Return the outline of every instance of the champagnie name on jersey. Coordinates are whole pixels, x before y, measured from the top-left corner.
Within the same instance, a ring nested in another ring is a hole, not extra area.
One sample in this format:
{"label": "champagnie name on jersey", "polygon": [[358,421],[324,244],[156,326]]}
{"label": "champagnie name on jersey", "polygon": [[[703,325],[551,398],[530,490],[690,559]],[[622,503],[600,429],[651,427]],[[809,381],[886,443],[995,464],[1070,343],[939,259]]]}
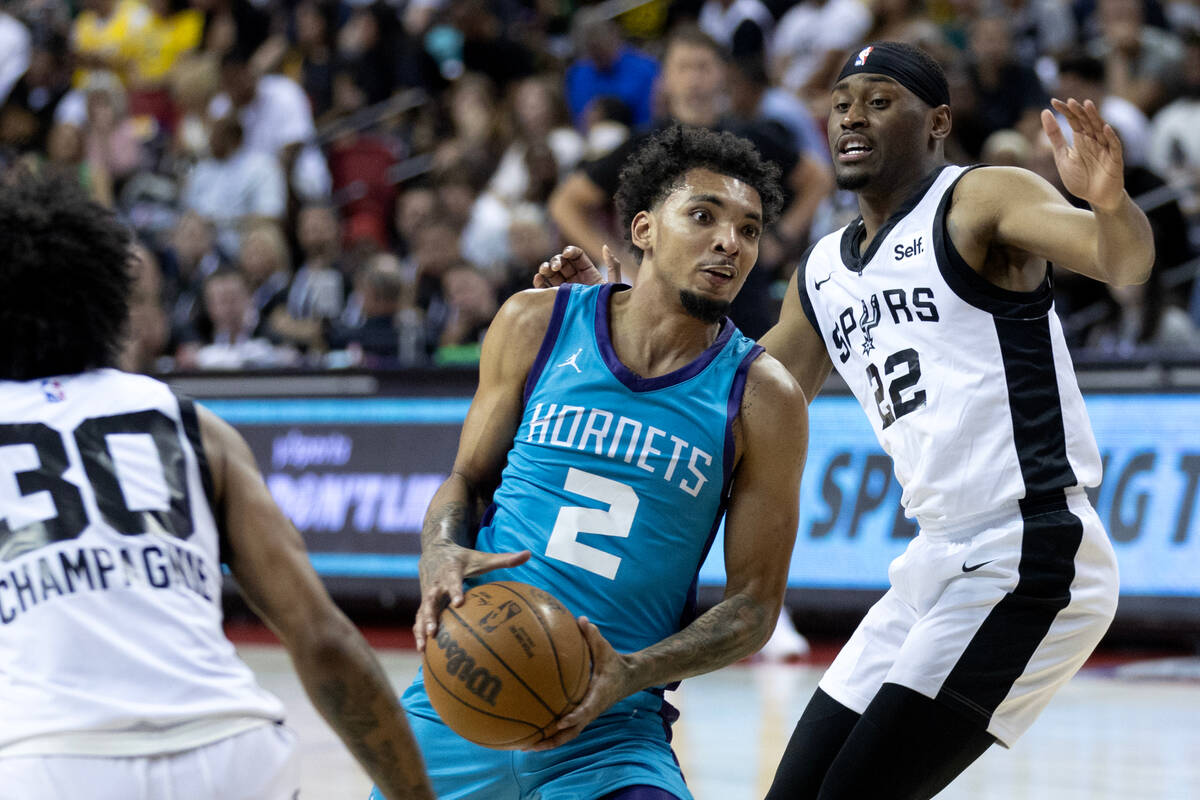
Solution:
{"label": "champagnie name on jersey", "polygon": [[863,356],[869,356],[875,348],[874,336],[876,328],[881,324],[899,325],[913,323],[938,322],[940,318],[934,299],[933,289],[927,287],[914,287],[910,291],[900,288],[883,290],[844,308],[837,316],[837,323],[830,337],[842,364],[850,358],[853,347],[860,347]]}
{"label": "champagnie name on jersey", "polygon": [[72,546],[48,552],[49,548],[38,549],[36,558],[28,554],[0,572],[0,625],[7,625],[44,604],[82,592],[92,592],[141,587],[190,592],[212,603],[220,594],[220,574],[198,553],[167,540],[138,546],[107,547],[103,546]]}
{"label": "champagnie name on jersey", "polygon": [[525,441],[584,452],[624,461],[661,478],[694,498],[709,479],[714,461],[713,456],[680,437],[634,419],[598,408],[585,408],[580,406],[538,403],[530,414]]}

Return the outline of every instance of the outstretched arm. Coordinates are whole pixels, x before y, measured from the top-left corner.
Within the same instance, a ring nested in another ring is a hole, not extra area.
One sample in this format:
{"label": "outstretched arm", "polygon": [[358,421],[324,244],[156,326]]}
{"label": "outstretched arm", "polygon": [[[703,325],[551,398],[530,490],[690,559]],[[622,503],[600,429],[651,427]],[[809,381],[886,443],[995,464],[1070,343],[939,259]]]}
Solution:
{"label": "outstretched arm", "polygon": [[1102,120],[1093,102],[1052,101],[1055,108],[1067,118],[1075,139],[1069,146],[1051,111],[1042,111],[1042,125],[1054,148],[1055,162],[1066,190],[1089,203],[1091,211],[1073,208],[1047,181],[1023,169],[996,167],[979,169],[967,174],[957,187],[948,223],[951,239],[970,265],[983,264],[990,249],[997,246],[1014,248],[1115,286],[1143,283],[1148,277],[1155,258],[1150,222],[1124,189],[1122,151],[1115,131]]}
{"label": "outstretched arm", "polygon": [[715,670],[756,652],[770,637],[781,607],[798,521],[799,486],[807,449],[807,405],[801,389],[778,362],[764,355],[752,365],[742,402],[740,425],[740,460],[734,475],[732,492],[725,522],[725,552],[726,586],[723,600],[679,632],[643,650],[627,654],[617,653],[590,622],[580,620],[593,655],[593,677],[587,694],[578,707],[560,721],[558,734],[533,748],[540,750],[556,747],[574,738],[593,720],[614,703],[635,692]]}
{"label": "outstretched arm", "polygon": [[421,756],[405,720],[404,712],[382,668],[361,634],[334,604],[312,568],[301,537],[272,499],[245,440],[229,425],[201,407],[200,422],[205,451],[210,461],[216,498],[215,511],[230,543],[229,565],[249,603],[284,643],[310,700],[389,800],[433,798]]}

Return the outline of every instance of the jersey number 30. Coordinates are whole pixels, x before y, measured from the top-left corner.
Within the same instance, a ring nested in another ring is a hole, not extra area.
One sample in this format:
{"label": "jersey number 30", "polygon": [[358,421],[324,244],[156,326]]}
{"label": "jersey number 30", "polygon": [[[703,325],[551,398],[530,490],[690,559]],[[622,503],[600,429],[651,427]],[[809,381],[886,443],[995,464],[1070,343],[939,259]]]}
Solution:
{"label": "jersey number 30", "polygon": [[622,559],[618,556],[578,541],[577,536],[582,533],[625,538],[629,536],[639,502],[636,492],[629,485],[570,467],[564,486],[567,491],[609,505],[608,510],[582,507],[565,507],[559,510],[546,550],[547,556],[579,567],[611,580],[615,577]]}
{"label": "jersey number 30", "polygon": [[[72,432],[86,475],[95,492],[97,507],[104,521],[123,536],[158,531],[180,538],[188,538],[193,531],[183,452],[174,420],[157,410],[145,411],[86,419]],[[80,489],[64,477],[70,466],[64,436],[43,423],[0,424],[0,507],[24,510],[21,522],[0,515],[0,562],[51,543],[77,538],[88,525],[88,515]],[[114,446],[122,437],[151,438],[160,463],[168,501],[166,509],[132,509],[127,506],[125,488],[121,485]]]}

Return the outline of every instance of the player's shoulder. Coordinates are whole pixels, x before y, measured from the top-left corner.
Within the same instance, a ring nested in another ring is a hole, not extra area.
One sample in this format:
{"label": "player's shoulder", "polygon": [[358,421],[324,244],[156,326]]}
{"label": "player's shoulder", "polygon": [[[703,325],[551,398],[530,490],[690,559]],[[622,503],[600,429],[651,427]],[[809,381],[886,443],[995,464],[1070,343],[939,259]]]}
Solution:
{"label": "player's shoulder", "polygon": [[798,415],[807,415],[807,401],[803,390],[791,373],[782,363],[764,351],[751,363],[747,372],[745,389],[743,393],[741,412],[744,419],[752,425],[759,423],[775,426],[782,420],[793,419]]}
{"label": "player's shoulder", "polygon": [[964,172],[954,185],[952,202],[949,213],[952,229],[973,228],[980,225],[990,229],[1006,211],[1029,202],[1058,201],[1062,199],[1061,195],[1049,182],[1033,171],[1019,167],[1001,166],[980,166]]}
{"label": "player's shoulder", "polygon": [[1042,192],[1049,187],[1048,182],[1033,171],[1020,167],[983,165],[966,170],[955,184],[954,204],[961,205],[963,201],[993,204],[1006,204],[1032,191]]}
{"label": "player's shoulder", "polygon": [[513,295],[502,304],[489,328],[489,335],[496,334],[503,337],[507,345],[529,343],[535,345],[541,341],[555,312],[556,303],[566,301],[570,285],[560,287],[522,290]]}

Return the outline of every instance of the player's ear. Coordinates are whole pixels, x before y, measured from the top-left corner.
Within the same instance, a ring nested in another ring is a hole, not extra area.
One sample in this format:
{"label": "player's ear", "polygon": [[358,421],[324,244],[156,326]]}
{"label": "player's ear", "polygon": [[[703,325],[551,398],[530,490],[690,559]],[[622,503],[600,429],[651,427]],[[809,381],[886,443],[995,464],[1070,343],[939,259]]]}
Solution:
{"label": "player's ear", "polygon": [[931,127],[930,135],[936,140],[944,140],[949,136],[952,125],[951,111],[949,105],[940,105],[932,110],[930,119]]}
{"label": "player's ear", "polygon": [[638,213],[631,222],[631,240],[633,245],[644,252],[650,249],[653,237],[656,220],[651,212],[643,210]]}

